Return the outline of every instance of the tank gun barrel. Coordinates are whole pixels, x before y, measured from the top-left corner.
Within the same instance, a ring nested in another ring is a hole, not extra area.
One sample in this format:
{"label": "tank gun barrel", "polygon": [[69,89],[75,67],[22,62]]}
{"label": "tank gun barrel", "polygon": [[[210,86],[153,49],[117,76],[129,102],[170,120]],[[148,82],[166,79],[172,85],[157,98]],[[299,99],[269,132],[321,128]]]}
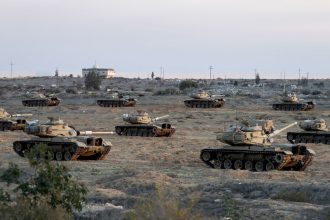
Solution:
{"label": "tank gun barrel", "polygon": [[79,131],[79,135],[104,135],[115,134],[115,132],[111,132],[113,131],[109,132],[101,132],[87,131]]}
{"label": "tank gun barrel", "polygon": [[152,121],[156,121],[164,118],[169,117],[169,115],[165,115],[163,116],[157,117],[153,119],[152,120]]}
{"label": "tank gun barrel", "polygon": [[15,114],[11,115],[11,117],[29,117],[34,115],[32,114]]}
{"label": "tank gun barrel", "polygon": [[280,133],[284,131],[285,130],[286,130],[295,125],[297,125],[297,122],[293,122],[295,123],[292,123],[288,125],[281,129],[276,130],[268,136],[271,137],[275,136]]}

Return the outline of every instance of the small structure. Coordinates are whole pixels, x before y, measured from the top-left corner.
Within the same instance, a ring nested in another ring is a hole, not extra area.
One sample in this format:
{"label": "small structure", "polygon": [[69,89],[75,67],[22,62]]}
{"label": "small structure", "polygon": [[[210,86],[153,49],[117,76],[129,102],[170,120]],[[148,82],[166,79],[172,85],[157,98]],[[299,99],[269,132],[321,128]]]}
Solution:
{"label": "small structure", "polygon": [[100,68],[96,65],[95,65],[91,68],[83,68],[82,70],[82,74],[84,78],[89,72],[93,71],[98,74],[101,78],[113,78],[115,74],[115,70],[111,68]]}

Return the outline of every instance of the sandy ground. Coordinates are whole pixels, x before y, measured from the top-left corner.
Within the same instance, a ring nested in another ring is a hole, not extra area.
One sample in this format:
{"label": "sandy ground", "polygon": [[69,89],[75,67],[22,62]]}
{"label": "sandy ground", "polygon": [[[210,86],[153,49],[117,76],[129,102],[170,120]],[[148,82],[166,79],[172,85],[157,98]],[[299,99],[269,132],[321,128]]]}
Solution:
{"label": "sandy ground", "polygon": [[[137,106],[132,108],[103,108],[96,105],[96,98],[65,98],[58,107],[42,108],[23,108],[19,100],[12,98],[0,101],[0,105],[6,105],[7,112],[16,113],[32,113],[43,122],[49,116],[59,115],[67,122],[79,130],[110,131],[114,130],[115,125],[123,124],[121,117],[123,113],[131,113],[138,109],[146,110],[155,117],[169,114],[170,118],[164,120],[176,127],[176,132],[171,138],[122,137],[117,135],[103,136],[112,142],[113,148],[104,161],[90,161],[62,162],[69,167],[76,178],[87,185],[90,191],[88,197],[88,204],[83,213],[75,217],[83,219],[94,218],[102,219],[122,217],[125,211],[132,208],[137,198],[146,197],[152,194],[158,184],[174,189],[184,201],[191,195],[198,194],[198,200],[194,208],[196,212],[202,213],[202,218],[209,219],[218,219],[228,216],[234,218],[238,216],[242,219],[330,219],[330,146],[309,144],[309,147],[316,151],[315,161],[303,172],[291,172],[277,171],[257,173],[257,172],[212,169],[204,165],[199,158],[200,149],[223,144],[215,140],[216,134],[235,120],[236,114],[235,107],[238,117],[250,117],[270,115],[274,120],[276,128],[280,128],[299,119],[321,116],[329,122],[330,110],[325,102],[320,104],[315,111],[302,113],[288,112],[275,112],[271,110],[271,99],[248,99],[240,97],[228,98],[225,107],[218,109],[190,109],[182,105],[187,96],[145,96],[140,98]],[[18,163],[21,167],[27,166],[27,162],[12,151],[11,147],[12,141],[27,139],[27,135],[21,132],[3,132],[0,137],[0,160],[4,166],[11,161]],[[287,143],[285,133],[281,133],[275,143]],[[299,131],[299,127],[292,127],[292,131]]]}

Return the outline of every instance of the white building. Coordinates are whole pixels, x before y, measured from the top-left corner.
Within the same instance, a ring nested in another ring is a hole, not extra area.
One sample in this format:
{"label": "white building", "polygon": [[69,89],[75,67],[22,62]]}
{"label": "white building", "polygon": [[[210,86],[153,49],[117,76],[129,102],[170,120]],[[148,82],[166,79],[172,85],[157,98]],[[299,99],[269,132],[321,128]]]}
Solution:
{"label": "white building", "polygon": [[101,78],[112,78],[114,77],[115,73],[114,69],[108,68],[99,68],[96,66],[92,67],[94,68],[83,68],[82,70],[82,74],[84,78],[89,72],[93,71],[97,73]]}

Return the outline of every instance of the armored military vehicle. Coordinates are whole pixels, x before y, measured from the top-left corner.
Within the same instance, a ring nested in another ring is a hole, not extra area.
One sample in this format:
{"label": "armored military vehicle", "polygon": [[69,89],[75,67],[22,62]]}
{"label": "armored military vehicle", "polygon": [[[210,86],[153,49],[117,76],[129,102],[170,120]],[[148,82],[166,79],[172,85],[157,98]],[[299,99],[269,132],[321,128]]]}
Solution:
{"label": "armored military vehicle", "polygon": [[267,135],[261,126],[258,125],[245,127],[245,126],[237,127],[232,127],[222,134],[217,136],[217,140],[228,145],[217,148],[202,149],[200,157],[203,162],[212,168],[237,169],[244,169],[252,171],[268,171],[276,169],[277,170],[290,170],[301,171],[305,169],[311,162],[315,153],[314,151],[302,145],[280,144],[272,144],[272,137],[296,124],[295,122],[279,130],[276,130],[272,133]]}
{"label": "armored military vehicle", "polygon": [[186,100],[185,99],[184,103],[186,107],[195,108],[219,108],[223,106],[225,102],[226,101],[222,98],[215,98],[211,95],[208,93],[204,91],[198,91],[197,93],[193,93],[190,97],[194,99]]}
{"label": "armored military vehicle", "polygon": [[59,105],[60,101],[56,96],[52,95],[46,95],[39,93],[32,93],[29,95],[29,99],[23,100],[22,103],[24,106],[31,107],[51,106],[55,106]]}
{"label": "armored military vehicle", "polygon": [[14,130],[23,130],[24,128],[26,123],[26,119],[22,118],[25,117],[32,116],[32,114],[14,114],[12,115],[7,112],[2,108],[0,108],[0,131],[4,131],[9,130],[13,131]]}
{"label": "armored military vehicle", "polygon": [[315,107],[315,103],[311,101],[307,102],[304,103],[300,102],[295,93],[291,93],[287,94],[283,94],[285,95],[282,97],[282,103],[273,104],[272,107],[274,110],[291,111],[307,111],[311,110]]}
{"label": "armored military vehicle", "polygon": [[97,100],[97,104],[102,107],[132,107],[136,105],[136,99],[126,96],[123,95],[118,92],[112,92],[109,99],[101,99]]}
{"label": "armored military vehicle", "polygon": [[299,127],[305,131],[297,132],[288,132],[287,134],[287,138],[289,142],[294,143],[315,143],[330,144],[330,133],[328,130],[326,123],[324,119],[317,119],[313,120],[306,120],[302,122],[299,123]]}
{"label": "armored military vehicle", "polygon": [[46,149],[48,158],[54,160],[95,160],[102,160],[110,152],[112,144],[108,141],[106,141],[99,137],[85,136],[80,136],[84,134],[111,134],[114,132],[94,132],[88,131],[84,132],[80,132],[62,121],[59,118],[49,117],[49,121],[44,124],[41,124],[37,121],[31,122],[27,124],[24,131],[28,134],[37,136],[38,137],[27,140],[15,141],[13,144],[14,151],[19,155],[23,157],[27,155],[32,147],[42,147]]}
{"label": "armored military vehicle", "polygon": [[161,119],[170,116],[168,115],[154,118],[150,117],[148,113],[143,111],[138,111],[137,114],[132,115],[126,114],[123,115],[123,120],[129,123],[129,124],[117,126],[116,125],[115,130],[118,135],[129,136],[155,137],[159,137],[163,136],[170,137],[175,132],[175,128],[170,125],[172,124],[165,123],[158,125],[157,125],[153,123]]}

